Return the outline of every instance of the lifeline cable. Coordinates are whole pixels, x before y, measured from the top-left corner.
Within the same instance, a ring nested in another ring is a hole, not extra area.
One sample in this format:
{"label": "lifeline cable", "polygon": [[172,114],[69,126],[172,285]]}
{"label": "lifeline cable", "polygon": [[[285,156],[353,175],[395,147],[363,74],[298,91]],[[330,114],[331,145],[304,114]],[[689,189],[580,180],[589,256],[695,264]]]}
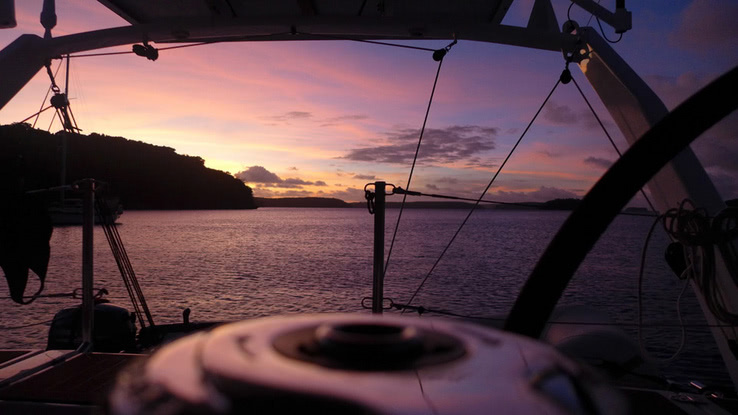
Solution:
{"label": "lifeline cable", "polygon": [[[694,323],[690,324],[686,323],[672,323],[656,321],[654,322],[633,323],[621,322],[599,322],[556,320],[547,320],[545,324],[558,325],[597,326],[619,327],[638,328],[636,327],[651,328],[682,328],[687,329],[722,328],[730,328],[735,326],[728,324],[704,324]],[[391,302],[389,306],[384,309],[392,309],[401,310],[405,309],[418,312],[420,314],[427,313],[431,313],[467,319],[478,320],[484,320],[494,322],[504,323],[505,317],[496,317],[464,314],[438,309],[427,308],[423,306],[415,306]],[[364,306],[365,310],[372,308]]]}
{"label": "lifeline cable", "polygon": [[454,241],[486,194],[487,192],[498,176],[536,119],[561,82],[561,77],[559,77],[556,83],[540,106],[531,120],[494,175],[465,218],[430,270],[424,278],[407,303],[409,306],[422,288],[432,273]]}

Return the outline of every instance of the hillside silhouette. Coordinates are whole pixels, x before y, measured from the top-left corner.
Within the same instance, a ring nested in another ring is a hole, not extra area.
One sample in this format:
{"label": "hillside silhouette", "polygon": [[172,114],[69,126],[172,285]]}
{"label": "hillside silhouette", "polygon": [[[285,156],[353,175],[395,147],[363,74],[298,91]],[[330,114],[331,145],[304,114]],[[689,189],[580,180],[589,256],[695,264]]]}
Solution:
{"label": "hillside silhouette", "polygon": [[[251,189],[241,181],[224,172],[205,167],[203,158],[176,154],[174,149],[122,138],[93,133],[88,135],[67,134],[67,163],[66,184],[85,178],[93,178],[109,184],[108,195],[117,196],[126,209],[252,209],[256,207]],[[62,151],[62,133],[53,134],[32,128],[27,124],[0,125],[0,164],[4,165],[0,170],[0,180],[14,181],[20,176],[23,180],[22,186],[25,191],[60,186]]]}

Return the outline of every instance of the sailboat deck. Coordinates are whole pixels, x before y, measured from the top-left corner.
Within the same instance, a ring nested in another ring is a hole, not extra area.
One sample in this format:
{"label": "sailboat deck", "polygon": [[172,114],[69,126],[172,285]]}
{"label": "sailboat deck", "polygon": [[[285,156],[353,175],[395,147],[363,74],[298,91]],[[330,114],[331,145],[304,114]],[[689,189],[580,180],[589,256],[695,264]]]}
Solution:
{"label": "sailboat deck", "polygon": [[26,354],[30,352],[30,350],[0,350],[0,364],[2,364],[10,361]]}
{"label": "sailboat deck", "polygon": [[[43,371],[0,389],[0,413],[47,414],[100,414],[105,413],[107,395],[114,385],[117,374],[120,370],[138,359],[142,359],[146,355],[114,353],[90,353],[77,355],[64,362],[55,365]],[[731,414],[738,406],[738,401],[722,399],[715,400],[696,395],[679,394],[648,389],[621,387],[621,390],[630,404],[633,414],[648,414],[655,413],[679,415],[694,414]],[[25,354],[34,355],[28,351],[18,350],[0,351],[0,363],[10,361]],[[689,402],[688,397],[692,397],[695,401]],[[680,396],[686,397],[679,401]]]}
{"label": "sailboat deck", "polygon": [[[108,393],[115,383],[116,375],[121,369],[135,360],[143,357],[143,355],[129,354],[93,353],[77,355],[66,361],[37,374],[0,389],[0,413],[19,411],[23,413],[34,413],[34,407],[40,413],[96,413],[104,406]],[[0,357],[8,353],[3,352]]]}

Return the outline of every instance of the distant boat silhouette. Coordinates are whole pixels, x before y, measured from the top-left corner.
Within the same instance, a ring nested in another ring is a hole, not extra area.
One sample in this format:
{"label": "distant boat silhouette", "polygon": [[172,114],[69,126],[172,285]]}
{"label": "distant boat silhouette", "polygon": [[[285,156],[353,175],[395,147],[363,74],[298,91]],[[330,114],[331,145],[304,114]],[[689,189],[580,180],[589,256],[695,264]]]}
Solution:
{"label": "distant boat silhouette", "polygon": [[[63,226],[82,225],[83,221],[83,201],[79,198],[65,198],[59,201],[54,202],[49,206],[48,210],[53,226]],[[117,198],[104,199],[112,216],[112,222],[116,222],[123,213],[122,205],[118,201]],[[95,214],[95,223],[101,223],[102,219],[99,214]]]}

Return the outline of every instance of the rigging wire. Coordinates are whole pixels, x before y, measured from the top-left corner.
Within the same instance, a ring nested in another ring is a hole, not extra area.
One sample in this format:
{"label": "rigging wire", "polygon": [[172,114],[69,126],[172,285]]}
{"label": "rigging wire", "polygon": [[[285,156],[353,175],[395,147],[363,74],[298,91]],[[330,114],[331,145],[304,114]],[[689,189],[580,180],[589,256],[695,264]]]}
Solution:
{"label": "rigging wire", "polygon": [[[436,59],[437,54],[440,50],[444,51],[438,59],[438,65],[433,85],[420,132],[419,137],[408,178],[406,186],[409,190],[422,141],[437,85],[444,57],[446,53],[456,42],[455,40],[444,49],[434,50],[434,59]],[[382,278],[386,275],[387,270],[390,263],[391,256],[402,216],[407,196],[405,193],[403,197],[398,215],[383,271]]]}
{"label": "rigging wire", "polygon": [[[154,321],[137,278],[114,221],[112,213],[109,206],[99,193],[96,193],[95,204],[98,215],[102,218],[101,222],[103,230],[110,247],[133,306],[142,328],[146,327],[146,320],[150,326],[155,326]],[[146,319],[144,322],[144,315]]]}
{"label": "rigging wire", "polygon": [[[277,33],[266,35],[245,36],[231,39],[223,40],[205,41],[172,46],[168,46],[159,48],[153,48],[157,51],[163,51],[186,48],[222,43],[227,43],[250,40],[255,40],[261,38],[291,34],[294,34],[291,32],[280,32],[282,33]],[[70,55],[71,58],[98,57],[103,56],[110,56],[130,54],[135,54],[133,50],[128,51],[107,52],[84,54]]]}
{"label": "rigging wire", "polygon": [[[36,118],[31,128],[35,128],[37,122],[41,113],[52,106],[49,106],[44,109],[44,104],[53,88],[53,83],[47,90],[46,94],[41,103],[40,110],[36,114],[32,115],[21,122],[22,123],[26,121],[35,116]],[[63,63],[62,59],[57,67],[54,73],[55,77],[58,73]]]}
{"label": "rigging wire", "polygon": [[[571,78],[571,79],[585,102],[594,116],[606,136],[615,150],[619,157],[622,157],[622,154],[615,143],[605,126],[582,90],[574,77]],[[654,206],[650,199],[647,195],[643,189],[640,189],[641,194],[645,199],[651,210],[655,212],[657,211]]]}
{"label": "rigging wire", "polygon": [[[198,42],[181,45],[155,48],[158,51],[163,51],[201,46],[222,43],[228,43],[284,35],[306,35],[326,38],[327,39],[340,40],[364,43],[400,48],[424,51],[434,52],[438,49],[386,42],[361,39],[356,39],[334,36],[323,34],[315,34],[304,32],[293,31],[289,32],[276,33],[268,35],[248,36],[224,40]],[[76,58],[97,57],[135,54],[134,50],[128,51],[119,51],[69,55],[70,58]]]}
{"label": "rigging wire", "polygon": [[50,90],[54,92],[54,96],[50,99],[51,106],[55,108],[55,112],[47,130],[49,132],[51,128],[57,116],[58,116],[62,124],[63,130],[68,133],[75,133],[80,131],[77,126],[76,121],[70,107],[67,93],[68,87],[69,55],[67,55],[67,81],[66,90],[63,94],[57,84],[55,78],[56,74],[51,71],[51,62],[47,61],[44,66],[51,82]]}
{"label": "rigging wire", "polygon": [[314,36],[321,37],[327,39],[348,41],[386,46],[400,48],[432,52],[436,52],[438,49],[408,45],[386,42],[372,40],[362,39],[349,38],[345,37],[335,36],[324,34],[316,34],[305,32],[295,32],[295,34]]}
{"label": "rigging wire", "polygon": [[[142,328],[146,326],[144,319],[144,313],[149,325],[154,326],[153,318],[148,307],[132,266],[126,252],[109,208],[98,191],[95,195],[95,204],[97,213],[102,219],[102,226],[112,252],[120,271],[121,275]],[[65,133],[74,133],[80,131],[70,107],[67,94],[69,80],[69,69],[70,55],[67,55],[67,84],[65,93],[62,93],[55,80],[55,76],[52,72],[50,61],[45,64],[51,83],[50,90],[55,93],[50,102],[56,110],[49,129],[58,115],[62,123]],[[182,45],[177,47],[188,46]]]}
{"label": "rigging wire", "polygon": [[557,88],[562,83],[560,76],[555,84],[534,115],[517,141],[501,164],[496,172],[484,190],[474,204],[440,255],[406,304],[411,304],[445,254],[461,231],[496,179],[517,148],[544,107]]}
{"label": "rigging wire", "polygon": [[[545,324],[558,325],[597,326],[625,327],[632,328],[642,327],[647,328],[685,328],[689,329],[718,328],[729,328],[734,326],[727,324],[690,324],[682,322],[678,323],[656,322],[629,323],[625,322],[599,322],[556,320],[548,320]],[[390,305],[384,308],[388,310],[390,309],[415,311],[419,314],[430,313],[473,320],[480,320],[503,323],[505,322],[505,318],[501,317],[484,316],[463,314],[440,309],[427,308],[423,306],[414,306],[406,304],[395,303],[390,301]],[[361,303],[364,308],[371,309],[371,307]],[[371,297],[366,298],[371,299]]]}
{"label": "rigging wire", "polygon": [[[104,52],[98,53],[84,54],[74,55],[70,55],[71,58],[98,57],[103,56],[110,56],[130,54],[135,54],[135,52],[131,50],[131,51]],[[156,48],[156,50],[161,51],[192,47],[218,43],[220,42],[213,41],[209,42],[203,42],[193,43],[168,47]]]}
{"label": "rigging wire", "polygon": [[[231,39],[189,43],[185,45],[168,46],[160,48],[153,48],[158,52],[170,50],[209,45],[220,43],[240,42],[246,40],[252,40],[261,38],[285,35],[303,35],[323,37],[327,39],[342,40],[384,46],[388,46],[398,48],[418,50],[428,52],[436,52],[438,49],[427,48],[419,46],[405,45],[394,43],[363,39],[356,39],[320,34],[319,35],[305,32],[298,32],[294,30],[290,32],[275,33],[267,35],[247,36]],[[74,55],[68,55],[67,58],[88,58],[104,56],[130,55],[136,53],[132,50],[125,50],[127,51],[89,53]],[[59,60],[64,58],[55,58]]]}
{"label": "rigging wire", "polygon": [[59,112],[55,111],[52,117],[52,119],[46,131],[49,132],[50,132],[52,126],[55,120],[58,113]]}
{"label": "rigging wire", "polygon": [[120,51],[116,52],[107,52],[95,53],[87,54],[71,55],[68,57],[73,58],[96,57],[105,56],[111,56],[118,55],[131,54],[135,53],[132,51]]}
{"label": "rigging wire", "polygon": [[35,113],[20,121],[19,124],[20,124],[24,123],[32,118],[36,117],[36,121],[35,119],[33,124],[32,128],[34,128],[39,116],[44,112],[51,108],[53,108],[54,107],[50,105],[44,108],[43,104],[46,100],[46,96],[42,102],[42,109],[36,113]]}

